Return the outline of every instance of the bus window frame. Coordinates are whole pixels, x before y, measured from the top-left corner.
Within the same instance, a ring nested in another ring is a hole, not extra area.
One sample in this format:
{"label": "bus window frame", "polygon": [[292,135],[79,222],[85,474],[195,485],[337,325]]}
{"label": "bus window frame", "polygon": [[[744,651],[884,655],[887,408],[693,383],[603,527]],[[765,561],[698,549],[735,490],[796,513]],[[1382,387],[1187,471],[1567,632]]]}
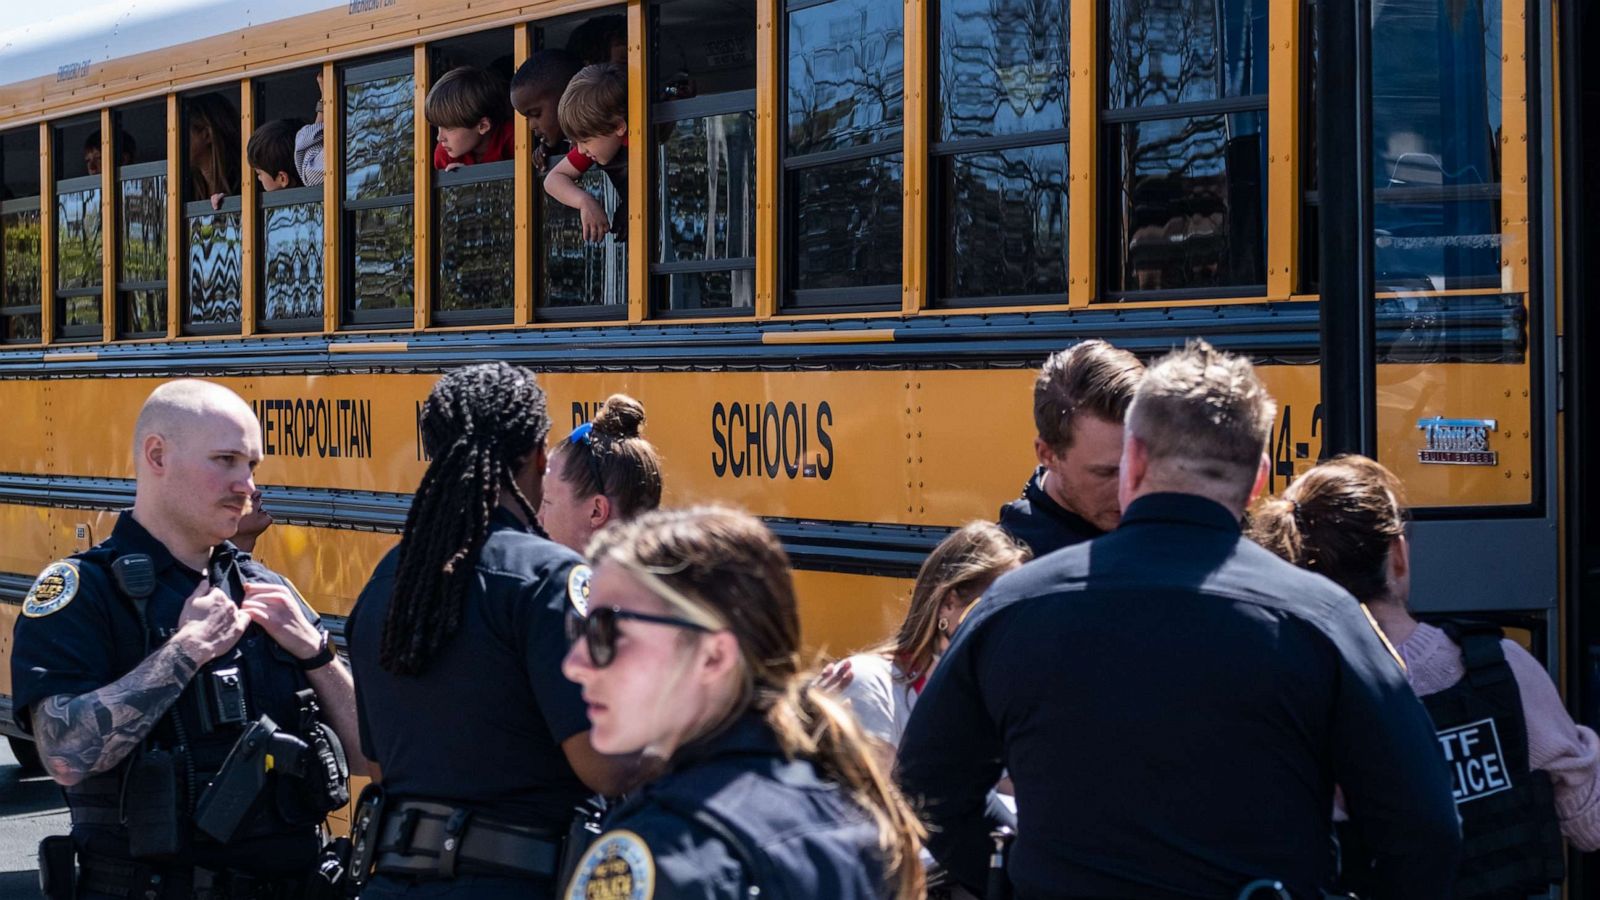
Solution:
{"label": "bus window frame", "polygon": [[226,195],[219,207],[213,207],[209,200],[203,199],[185,202],[181,211],[182,233],[180,239],[180,257],[183,261],[182,281],[183,289],[183,304],[179,311],[182,335],[210,337],[219,336],[242,336],[243,299],[244,285],[242,277],[240,283],[240,318],[232,321],[209,323],[194,323],[187,320],[190,306],[190,278],[188,224],[191,219],[208,215],[234,213],[239,216],[241,228],[240,242],[241,266],[243,265],[243,221],[244,217],[242,195]]}
{"label": "bus window frame", "polygon": [[[105,287],[103,275],[104,267],[106,217],[106,198],[102,195],[100,202],[101,252],[99,269],[102,273],[99,283],[91,287],[64,289],[60,288],[61,268],[59,260],[61,249],[59,221],[61,196],[91,190],[103,192],[103,175],[84,175],[54,181],[52,192],[51,227],[57,236],[50,250],[56,256],[51,287],[52,305],[55,311],[53,332],[50,338],[50,343],[94,343],[104,339],[104,307],[99,305],[100,320],[90,324],[66,325],[66,300],[88,296],[103,297]],[[60,144],[59,138],[52,143]]]}
{"label": "bus window frame", "polygon": [[[266,222],[268,210],[312,203],[323,204],[325,192],[322,184],[257,193],[257,208],[254,213],[257,222],[256,235],[260,244],[254,264],[257,270],[255,316],[255,332],[269,334],[290,334],[321,333],[325,316],[321,313],[313,317],[273,319],[267,317],[265,299],[269,258],[266,252],[267,231]],[[318,292],[326,303],[326,266],[324,266],[323,283]],[[319,258],[324,244],[324,236],[320,234],[316,244]],[[327,225],[327,211],[324,203],[322,226],[325,233]]]}
{"label": "bus window frame", "polygon": [[[648,242],[644,249],[646,253],[648,315],[654,319],[728,319],[755,318],[757,311],[756,295],[760,292],[752,274],[751,305],[722,308],[673,308],[668,305],[668,283],[672,276],[757,271],[756,255],[761,249],[754,241],[760,216],[759,207],[751,212],[752,253],[748,257],[689,260],[659,261],[663,210],[654,202],[661,187],[657,182],[657,159],[662,147],[658,127],[717,116],[748,113],[758,120],[759,86],[746,89],[671,100],[657,101],[647,94],[647,119],[650,126],[649,171],[644,173],[647,203]],[[653,46],[659,39],[657,16],[661,3],[651,1],[647,6],[647,38]],[[657,54],[652,52],[646,59],[649,70],[643,79],[644,89],[653,93],[659,72]],[[759,23],[751,34],[752,48],[758,48]],[[759,158],[755,145],[755,129],[751,129],[752,151]],[[758,23],[760,10],[752,9],[752,21]],[[751,179],[756,182],[759,165],[752,167]]]}
{"label": "bus window frame", "polygon": [[[42,292],[31,305],[0,307],[0,346],[27,346],[41,344],[44,336],[42,332],[44,309]],[[26,339],[6,339],[3,324],[6,319],[28,315],[40,316],[41,333],[38,338]],[[0,217],[14,213],[36,211],[40,212],[40,229],[44,229],[44,215],[41,207],[42,195],[29,196],[0,201]],[[0,254],[4,254],[4,246],[0,243]],[[0,278],[3,278],[4,269],[0,267]],[[3,256],[0,256],[0,265],[3,265]],[[43,275],[41,258],[41,280]],[[5,285],[0,285],[2,291]]]}
{"label": "bus window frame", "polygon": [[[132,320],[127,308],[125,295],[137,291],[161,291],[167,304],[173,300],[168,295],[168,278],[164,276],[158,281],[121,281],[122,263],[126,249],[121,239],[122,217],[124,212],[121,189],[124,182],[156,176],[168,177],[168,164],[166,159],[152,161],[118,166],[115,171],[114,182],[118,189],[116,193],[115,218],[119,234],[115,249],[114,271],[118,276],[113,286],[116,299],[116,319],[114,332],[116,340],[146,340],[167,337],[167,315],[163,312],[159,328],[147,331],[133,331],[124,326]],[[164,229],[168,218],[166,210],[167,192],[164,185],[161,195],[162,210],[162,222]],[[162,249],[162,263],[165,270],[167,253],[165,244]],[[174,236],[166,235],[166,241],[172,240]]]}
{"label": "bus window frame", "polygon": [[[470,310],[445,310],[441,308],[440,269],[443,261],[442,242],[445,224],[442,220],[442,190],[448,187],[503,182],[512,184],[513,205],[515,201],[516,160],[506,159],[494,162],[466,165],[454,170],[435,170],[431,179],[434,198],[430,212],[433,219],[431,239],[432,252],[430,304],[429,320],[431,324],[444,327],[498,325],[512,324],[514,320],[516,288],[514,270],[514,256],[507,306]],[[510,239],[513,255],[516,248],[514,220]]]}
{"label": "bus window frame", "polygon": [[[798,172],[845,162],[884,157],[898,157],[902,192],[905,184],[907,111],[912,99],[902,94],[899,133],[895,137],[854,146],[792,156],[788,149],[790,17],[795,13],[834,3],[840,0],[777,0],[777,19],[774,25],[777,47],[773,65],[779,104],[773,112],[777,126],[777,208],[770,213],[775,217],[776,283],[776,313],[778,317],[823,316],[902,312],[902,293],[910,275],[903,248],[903,235],[912,211],[902,198],[899,279],[891,284],[802,289],[793,286],[798,250],[796,223],[790,218],[798,208]],[[910,51],[906,47],[909,29],[901,3],[902,85]]]}
{"label": "bus window frame", "polygon": [[[346,103],[348,86],[404,75],[411,78],[415,91],[416,75],[413,48],[407,48],[396,53],[361,62],[344,62],[337,65],[336,106],[338,117],[339,151],[337,155],[339,199],[338,253],[340,300],[337,312],[339,331],[381,330],[414,330],[418,297],[413,293],[411,305],[403,308],[376,310],[359,310],[352,306],[355,297],[354,234],[354,214],[369,210],[408,207],[412,210],[411,239],[415,240],[418,185],[413,181],[411,193],[359,200],[348,200],[346,148],[350,138]],[[325,174],[334,157],[324,145]],[[412,258],[413,282],[421,260]],[[329,214],[325,209],[324,228]]]}

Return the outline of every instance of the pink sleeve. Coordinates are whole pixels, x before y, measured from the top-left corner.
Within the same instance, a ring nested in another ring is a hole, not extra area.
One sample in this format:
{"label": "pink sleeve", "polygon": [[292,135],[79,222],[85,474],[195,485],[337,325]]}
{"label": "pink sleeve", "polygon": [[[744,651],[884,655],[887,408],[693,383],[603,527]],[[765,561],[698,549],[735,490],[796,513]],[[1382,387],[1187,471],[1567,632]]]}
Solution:
{"label": "pink sleeve", "polygon": [[1563,833],[1574,846],[1585,852],[1600,848],[1600,738],[1595,731],[1575,723],[1566,709],[1546,670],[1518,644],[1507,639],[1503,644],[1507,660],[1517,680],[1522,700],[1528,734],[1530,767],[1547,771],[1554,785],[1556,807]]}

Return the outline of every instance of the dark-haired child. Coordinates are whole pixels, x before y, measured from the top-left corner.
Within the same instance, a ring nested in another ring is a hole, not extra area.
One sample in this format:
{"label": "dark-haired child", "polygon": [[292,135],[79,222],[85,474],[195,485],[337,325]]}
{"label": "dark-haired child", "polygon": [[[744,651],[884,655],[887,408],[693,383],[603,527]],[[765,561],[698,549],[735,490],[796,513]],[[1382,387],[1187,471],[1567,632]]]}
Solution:
{"label": "dark-haired child", "polygon": [[448,71],[428,93],[425,109],[427,119],[437,130],[437,140],[432,163],[436,169],[451,170],[464,166],[511,159],[513,155],[512,111],[504,84],[482,68],[463,66]]}
{"label": "dark-haired child", "polygon": [[295,160],[296,138],[303,125],[302,121],[291,119],[279,119],[267,122],[256,129],[246,145],[247,159],[263,191],[268,192],[288,188],[301,187],[304,183],[297,169]]}

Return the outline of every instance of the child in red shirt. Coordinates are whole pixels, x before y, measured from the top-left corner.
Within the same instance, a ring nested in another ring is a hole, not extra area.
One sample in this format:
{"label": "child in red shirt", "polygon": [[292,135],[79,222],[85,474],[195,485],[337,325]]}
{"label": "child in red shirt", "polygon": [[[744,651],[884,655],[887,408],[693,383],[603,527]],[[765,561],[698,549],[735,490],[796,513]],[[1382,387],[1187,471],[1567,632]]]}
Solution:
{"label": "child in red shirt", "polygon": [[626,240],[626,212],[619,209],[619,222],[610,222],[599,200],[577,184],[577,179],[592,166],[598,165],[612,181],[619,194],[625,197],[628,136],[626,71],[619,64],[606,63],[586,67],[573,77],[562,96],[558,108],[559,124],[566,137],[574,143],[574,149],[545,177],[544,188],[551,197],[580,211],[583,235],[586,240],[599,242],[609,230],[621,241]]}
{"label": "child in red shirt", "polygon": [[425,109],[427,119],[438,131],[433,157],[434,168],[449,171],[463,166],[511,159],[514,153],[512,114],[505,86],[483,69],[468,66],[451,69],[428,92]]}

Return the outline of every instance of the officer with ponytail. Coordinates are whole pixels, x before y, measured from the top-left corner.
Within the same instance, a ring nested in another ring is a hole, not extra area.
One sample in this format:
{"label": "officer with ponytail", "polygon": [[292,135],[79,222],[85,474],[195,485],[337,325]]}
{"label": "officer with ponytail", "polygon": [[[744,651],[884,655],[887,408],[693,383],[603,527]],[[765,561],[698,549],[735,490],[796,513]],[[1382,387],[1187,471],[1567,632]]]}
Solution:
{"label": "officer with ponytail", "polygon": [[422,409],[423,440],[431,461],[415,494],[400,544],[381,561],[352,613],[347,632],[356,675],[361,741],[379,774],[357,808],[352,867],[368,898],[455,897],[536,899],[554,897],[572,811],[592,793],[619,794],[632,769],[629,760],[604,758],[592,749],[582,697],[559,670],[566,650],[563,616],[587,591],[589,572],[575,553],[539,535],[534,524],[546,470],[546,397],[531,373],[499,362],[453,371],[438,382]]}
{"label": "officer with ponytail", "polygon": [[631,900],[747,897],[846,900],[921,898],[925,887],[918,852],[922,829],[850,713],[802,676],[796,595],[787,557],[771,531],[749,515],[715,508],[652,512],[602,531],[589,548],[595,567],[587,616],[570,615],[574,641],[563,670],[583,687],[595,748],[610,754],[641,754],[658,774],[613,811],[564,890],[564,898],[618,897]]}
{"label": "officer with ponytail", "polygon": [[581,553],[598,530],[613,522],[624,520],[656,508],[660,503],[662,480],[660,459],[655,447],[639,434],[646,420],[643,405],[626,394],[609,396],[591,422],[581,424],[551,450],[539,523],[552,540]]}

